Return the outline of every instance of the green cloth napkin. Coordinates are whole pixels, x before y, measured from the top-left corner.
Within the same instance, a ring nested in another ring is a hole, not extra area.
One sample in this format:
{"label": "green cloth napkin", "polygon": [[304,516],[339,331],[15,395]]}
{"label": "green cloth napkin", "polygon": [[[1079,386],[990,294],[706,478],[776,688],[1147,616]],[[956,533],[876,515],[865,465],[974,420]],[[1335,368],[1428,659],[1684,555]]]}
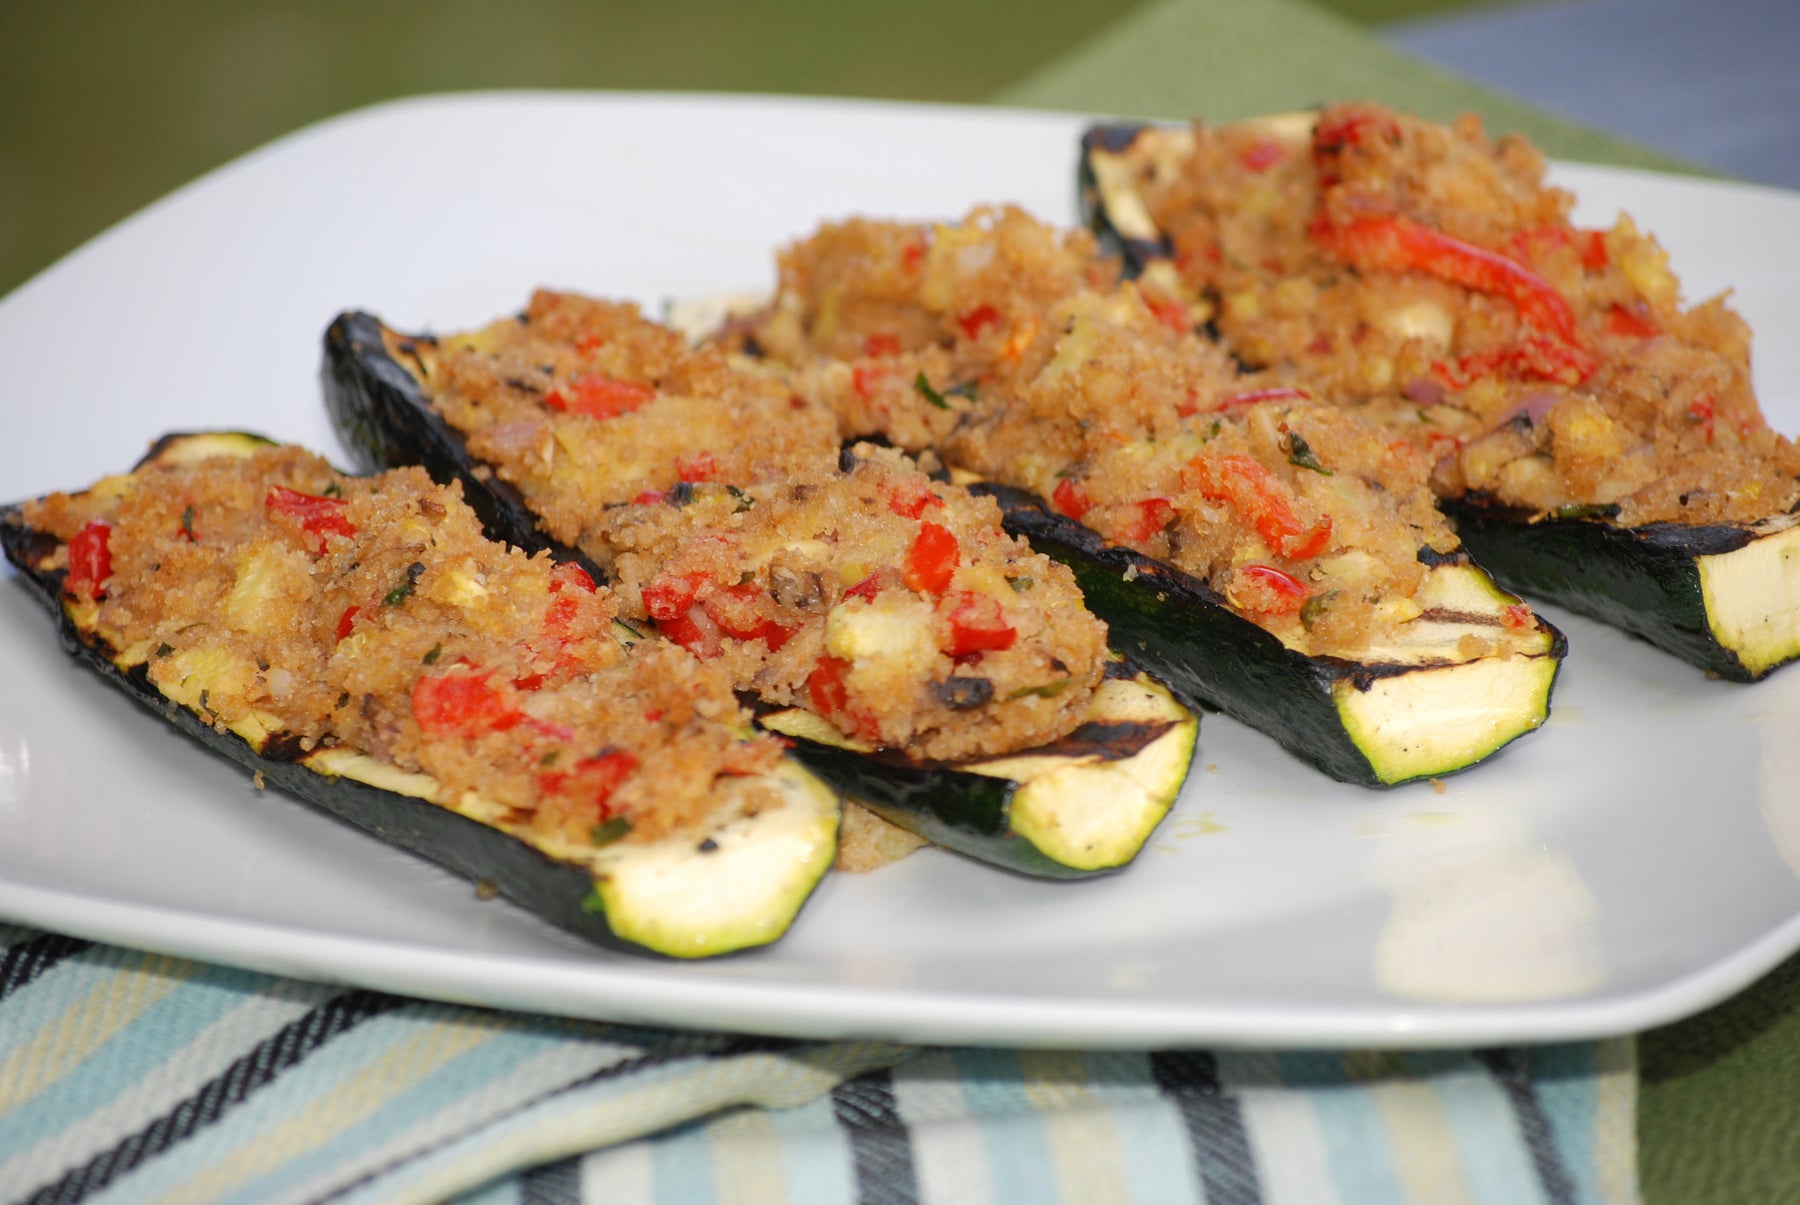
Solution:
{"label": "green cloth napkin", "polygon": [[[993,100],[1008,105],[1169,119],[1200,117],[1216,122],[1307,107],[1332,99],[1370,97],[1443,121],[1470,110],[1481,114],[1491,132],[1522,131],[1553,157],[1677,171],[1695,170],[1673,157],[1535,109],[1524,102],[1437,69],[1391,48],[1362,28],[1299,0],[1161,0],[1140,9],[1082,47],[1001,91]],[[1691,1203],[1800,1200],[1800,958],[1794,958],[1726,1004],[1638,1038],[1640,1186],[1647,1202]]]}

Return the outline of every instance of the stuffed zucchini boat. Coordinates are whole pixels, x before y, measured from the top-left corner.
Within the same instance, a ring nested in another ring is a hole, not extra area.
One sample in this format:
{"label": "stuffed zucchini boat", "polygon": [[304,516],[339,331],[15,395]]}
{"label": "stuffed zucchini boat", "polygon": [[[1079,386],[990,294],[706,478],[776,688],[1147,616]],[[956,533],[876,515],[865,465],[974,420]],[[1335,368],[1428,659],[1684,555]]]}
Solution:
{"label": "stuffed zucchini boat", "polygon": [[1565,644],[1560,634],[1468,563],[1426,483],[1427,461],[1408,444],[1299,390],[1244,380],[1218,348],[1194,336],[1192,309],[1147,286],[1116,283],[1086,234],[1054,229],[1015,209],[991,209],[936,227],[858,219],[830,225],[782,254],[780,292],[766,310],[724,337],[787,367],[797,391],[834,410],[846,428],[935,454],[1001,499],[1008,528],[1073,567],[1089,606],[1109,623],[1117,645],[1187,692],[1275,737],[1296,754],[1344,781],[1382,786],[1461,770],[1542,723]]}
{"label": "stuffed zucchini boat", "polygon": [[942,846],[1031,875],[1078,878],[1129,863],[1172,804],[1184,780],[1199,721],[1161,686],[1139,675],[1134,692],[1109,683],[1105,627],[1084,608],[1069,572],[1005,534],[993,503],[931,478],[890,448],[839,448],[832,416],[804,403],[781,378],[687,343],[626,306],[540,291],[524,314],[469,334],[437,337],[397,334],[367,314],[342,314],[325,338],[327,403],[342,437],[372,464],[419,463],[440,480],[459,479],[502,535],[527,522],[555,548],[573,550],[607,576],[628,623],[655,629],[726,672],[769,726],[800,740],[795,753],[853,799]]}
{"label": "stuffed zucchini boat", "polygon": [[56,615],[68,649],[183,732],[305,801],[473,880],[587,939],[683,959],[767,944],[784,933],[833,860],[838,812],[836,796],[768,737],[755,734],[722,677],[666,641],[624,646],[609,637],[614,603],[579,570],[488,541],[460,497],[413,469],[365,479],[341,475],[316,456],[240,433],[165,436],[136,468],[76,494],[53,494],[0,511],[0,538],[23,580]]}
{"label": "stuffed zucchini boat", "polygon": [[1249,373],[1354,409],[1431,457],[1434,486],[1471,554],[1506,586],[1617,625],[1721,677],[1752,681],[1800,653],[1800,448],[1768,428],[1751,389],[1748,328],[1720,297],[1687,308],[1665,252],[1626,215],[1604,230],[1575,227],[1568,193],[1545,184],[1543,158],[1520,137],[1489,139],[1472,117],[1447,127],[1363,102],[1221,126],[1114,126],[1089,130],[1082,142],[1080,190],[1087,223],[1142,281],[1190,310]]}

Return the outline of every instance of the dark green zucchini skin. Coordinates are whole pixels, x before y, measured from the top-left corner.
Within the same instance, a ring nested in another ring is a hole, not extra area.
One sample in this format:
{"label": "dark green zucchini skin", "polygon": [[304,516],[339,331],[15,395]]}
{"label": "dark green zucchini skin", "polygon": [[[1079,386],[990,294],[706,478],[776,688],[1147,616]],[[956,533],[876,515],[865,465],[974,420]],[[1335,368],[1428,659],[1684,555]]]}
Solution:
{"label": "dark green zucchini skin", "polygon": [[[605,574],[584,554],[556,543],[541,530],[537,517],[514,486],[491,473],[478,473],[463,435],[435,415],[410,372],[389,354],[380,321],[367,313],[350,312],[339,315],[326,330],[322,383],[326,407],[340,439],[364,472],[409,465],[421,466],[441,485],[460,480],[465,500],[481,519],[490,537],[514,544],[532,553],[543,551],[581,564],[596,581],[605,581]],[[419,343],[430,343],[429,336],[414,336]]]}
{"label": "dark green zucchini skin", "polygon": [[[545,536],[518,491],[490,473],[480,474],[464,440],[430,405],[417,379],[390,355],[380,321],[367,313],[340,314],[326,330],[323,377],[328,412],[341,439],[368,469],[420,464],[439,482],[458,480],[493,538],[522,544],[527,536],[558,558],[578,557],[603,581],[593,564]],[[1083,869],[1059,863],[1013,832],[1009,820],[1011,800],[1025,784],[962,770],[948,763],[919,764],[898,755],[872,755],[789,736],[796,759],[839,792],[867,805],[880,816],[939,845],[1004,868],[1039,877],[1084,878],[1119,868]],[[1142,733],[1118,733],[1121,759],[1143,747]],[[1069,747],[1091,755],[1091,740]],[[1167,790],[1171,802],[1180,787],[1176,782]]]}
{"label": "dark green zucchini skin", "polygon": [[0,539],[23,584],[54,614],[64,648],[128,696],[198,743],[263,777],[264,781],[336,817],[471,880],[492,887],[524,908],[586,939],[613,948],[656,953],[617,937],[602,914],[586,908],[595,885],[586,871],[552,859],[515,838],[433,803],[342,777],[323,775],[307,767],[298,745],[273,738],[259,750],[234,733],[221,734],[192,711],[169,700],[154,687],[142,665],[123,670],[116,662],[118,652],[92,633],[81,631],[61,605],[63,572],[40,573],[34,566],[54,542],[24,525],[15,506],[0,511]]}
{"label": "dark green zucchini skin", "polygon": [[[1204,582],[1168,564],[1110,542],[1091,529],[1046,509],[1032,494],[1010,487],[983,483],[972,488],[997,500],[1009,531],[1028,540],[1034,548],[1071,566],[1091,610],[1109,624],[1114,642],[1178,691],[1268,734],[1295,755],[1338,780],[1369,787],[1390,787],[1347,733],[1333,699],[1333,686],[1345,682],[1364,690],[1377,678],[1413,672],[1417,666],[1360,663],[1342,658],[1303,655],[1231,610],[1225,599]],[[1549,655],[1560,665],[1568,644],[1560,631],[1540,620],[1553,636]]]}
{"label": "dark green zucchini skin", "polygon": [[[1752,666],[1712,632],[1695,559],[1739,550],[1758,537],[1744,525],[1657,523],[1629,529],[1595,516],[1560,517],[1502,505],[1480,496],[1440,502],[1473,559],[1506,589],[1562,606],[1630,633],[1714,675],[1733,681],[1756,681],[1795,655],[1785,650]],[[1078,201],[1081,218],[1106,251],[1119,256],[1129,276],[1173,255],[1167,238],[1123,231],[1103,192],[1095,157],[1124,152],[1140,135],[1162,128],[1147,122],[1092,126],[1081,135],[1078,174]]]}
{"label": "dark green zucchini skin", "polygon": [[1717,676],[1734,681],[1753,681],[1774,667],[1754,671],[1712,634],[1696,568],[1696,558],[1738,551],[1757,538],[1746,526],[1728,524],[1694,525],[1659,523],[1627,529],[1596,518],[1535,517],[1532,512],[1471,497],[1441,503],[1472,556],[1506,588],[1554,603],[1622,629]]}
{"label": "dark green zucchini skin", "polygon": [[[946,848],[969,852],[994,865],[1038,878],[1078,879],[1120,870],[1118,864],[1094,871],[1072,867],[1055,860],[1012,829],[1011,805],[1027,786],[1015,778],[978,774],[948,762],[913,762],[892,751],[858,752],[790,736],[792,755],[840,794],[854,799],[888,821]],[[1090,755],[1104,761],[1120,761],[1139,753],[1170,730],[1172,722],[1085,723],[1047,749],[1022,751],[1023,755],[1039,752],[1070,757]],[[1117,662],[1108,666],[1108,677],[1130,678],[1138,671],[1133,663]]]}
{"label": "dark green zucchini skin", "polygon": [[[267,783],[325,812],[493,891],[560,927],[598,945],[641,955],[682,958],[623,936],[611,926],[589,870],[552,858],[523,840],[430,801],[312,768],[298,742],[276,733],[257,746],[235,733],[218,731],[195,712],[163,695],[149,679],[146,665],[121,666],[120,652],[95,632],[82,629],[63,602],[66,570],[39,568],[59,541],[27,525],[17,503],[0,507],[0,547],[19,573],[19,580],[54,616],[63,648],[77,660],[200,745],[256,773]],[[178,432],[159,439],[135,468],[150,463],[176,444],[195,436]],[[248,433],[222,433],[229,439],[266,444],[274,442]]]}

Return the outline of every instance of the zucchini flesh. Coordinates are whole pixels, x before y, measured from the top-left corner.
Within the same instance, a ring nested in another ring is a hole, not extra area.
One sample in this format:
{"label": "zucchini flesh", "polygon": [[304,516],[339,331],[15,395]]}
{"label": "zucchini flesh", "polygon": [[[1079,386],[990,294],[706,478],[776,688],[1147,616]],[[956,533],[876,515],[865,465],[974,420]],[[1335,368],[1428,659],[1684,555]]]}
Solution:
{"label": "zucchini flesh", "polygon": [[858,746],[817,715],[798,709],[780,709],[761,716],[762,725],[795,740],[794,754],[840,792],[889,820],[945,847],[981,847],[987,861],[1039,877],[1075,878],[1120,867],[1131,861],[1170,808],[1191,760],[1199,718],[1158,682],[1120,666],[1095,695],[1081,726],[1051,747],[956,764],[921,764]]}
{"label": "zucchini flesh", "polygon": [[[1136,744],[1137,730],[1102,760],[1133,768],[1111,775],[1105,795],[1083,804],[1119,828],[1105,837],[1024,839],[1005,819],[1016,814],[1011,804],[1024,770],[1002,780],[975,763],[922,765],[897,755],[877,758],[847,744],[830,724],[803,711],[761,722],[786,734],[800,726],[817,739],[801,741],[795,754],[839,790],[889,820],[951,850],[1007,868],[1045,877],[1081,877],[1117,868],[1131,861],[1179,793],[1197,736],[1198,718],[1159,687],[1147,683],[1142,689],[1160,693],[1181,716],[1151,745]],[[389,354],[386,328],[370,314],[352,312],[339,315],[325,332],[323,377],[327,409],[342,440],[368,468],[418,464],[439,481],[462,480],[466,496],[494,537],[518,542],[527,537],[563,558],[579,555],[545,537],[520,493],[474,459],[464,441],[432,407],[420,376]],[[1067,755],[1069,767],[1092,768],[1096,758],[1091,739],[1072,740],[1033,750],[1032,779],[1051,780],[1053,759]]]}
{"label": "zucchini flesh", "polygon": [[1658,523],[1629,528],[1590,518],[1535,517],[1526,512],[1466,498],[1443,504],[1471,553],[1500,580],[1521,592],[1548,600],[1629,632],[1723,679],[1751,682],[1800,655],[1800,516],[1782,515],[1754,525]]}
{"label": "zucchini flesh", "polygon": [[1008,529],[1073,568],[1090,607],[1108,622],[1118,644],[1171,685],[1270,735],[1302,759],[1341,781],[1376,787],[1443,775],[1468,767],[1543,723],[1567,642],[1559,630],[1538,617],[1530,653],[1467,659],[1454,652],[1463,635],[1492,633],[1503,624],[1511,599],[1462,556],[1439,558],[1419,596],[1431,606],[1407,626],[1408,643],[1375,649],[1361,662],[1304,655],[1232,610],[1219,594],[1190,574],[1107,540],[1010,486],[982,485],[1001,505]]}
{"label": "zucchini flesh", "polygon": [[[833,861],[839,804],[834,793],[790,758],[765,779],[779,804],[653,841],[619,842],[589,849],[548,848],[508,828],[502,808],[477,797],[434,803],[441,790],[429,775],[405,771],[347,747],[303,749],[295,738],[251,717],[226,730],[202,715],[204,669],[185,682],[180,701],[158,689],[148,676],[149,651],[116,649],[97,628],[98,604],[64,594],[66,570],[53,566],[59,545],[54,536],[28,526],[16,505],[0,511],[0,544],[32,592],[56,617],[64,645],[75,657],[199,743],[260,774],[267,783],[509,898],[554,923],[598,944],[681,958],[705,957],[763,944],[782,936]],[[158,441],[138,467],[192,462],[211,456],[248,455],[271,441],[238,432],[170,436]],[[95,489],[119,488],[124,479],[110,478]]]}
{"label": "zucchini flesh", "polygon": [[[1686,524],[1663,522],[1626,527],[1597,514],[1547,515],[1471,495],[1441,501],[1470,555],[1505,589],[1560,605],[1630,633],[1720,678],[1752,682],[1800,655],[1800,537],[1792,517],[1778,514],[1755,523]],[[1178,159],[1192,150],[1192,132],[1185,128],[1139,123],[1090,127],[1081,138],[1078,172],[1079,204],[1083,220],[1109,252],[1119,255],[1129,276],[1155,271],[1172,258],[1174,248],[1137,193],[1130,150],[1149,148],[1148,160]],[[1310,141],[1316,113],[1296,112],[1258,119],[1257,124],[1278,142],[1301,147]]]}

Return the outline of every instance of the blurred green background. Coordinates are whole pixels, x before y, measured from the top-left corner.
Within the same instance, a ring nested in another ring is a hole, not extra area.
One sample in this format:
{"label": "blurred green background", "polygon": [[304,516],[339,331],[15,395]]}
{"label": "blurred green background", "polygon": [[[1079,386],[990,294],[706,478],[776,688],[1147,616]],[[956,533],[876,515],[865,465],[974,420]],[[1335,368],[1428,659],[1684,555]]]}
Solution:
{"label": "blurred green background", "polygon": [[[902,5],[806,0],[732,5],[721,0],[519,0],[503,5],[461,0],[431,2],[143,0],[0,0],[0,296],[89,237],[203,172],[303,124],[403,94],[490,88],[571,88],[779,92],[961,102],[979,101],[1049,62],[1141,5],[1143,0],[926,0]],[[1323,0],[1322,6],[1360,23],[1377,23],[1460,5],[1458,0]]]}

